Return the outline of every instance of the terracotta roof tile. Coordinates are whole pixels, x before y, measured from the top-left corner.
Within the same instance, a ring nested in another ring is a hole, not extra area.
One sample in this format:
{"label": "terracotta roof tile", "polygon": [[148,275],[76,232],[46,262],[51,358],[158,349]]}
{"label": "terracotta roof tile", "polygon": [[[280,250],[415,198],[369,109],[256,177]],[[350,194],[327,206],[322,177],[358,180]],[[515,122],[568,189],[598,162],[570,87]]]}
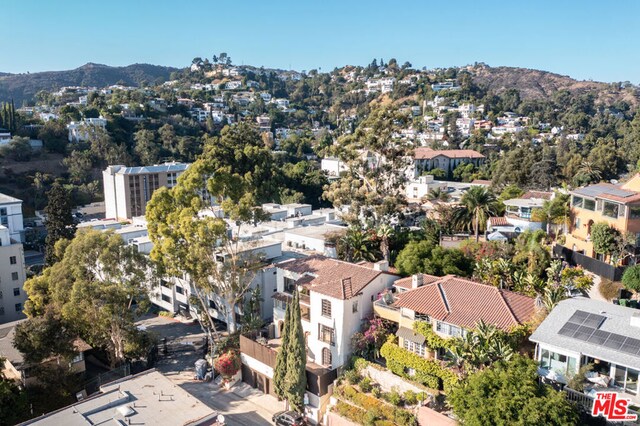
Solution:
{"label": "terracotta roof tile", "polygon": [[286,261],[275,265],[279,268],[299,274],[304,274],[297,283],[305,286],[310,290],[339,299],[348,299],[357,295],[371,282],[384,272],[374,270],[362,265],[358,265],[318,255]]}
{"label": "terracotta roof tile", "polygon": [[[406,289],[412,289],[412,277],[408,277],[404,278],[398,280],[393,283],[394,286]],[[443,278],[435,276],[426,274],[422,274],[422,281],[423,279],[422,285],[430,284]]]}
{"label": "terracotta roof tile", "polygon": [[444,156],[450,158],[485,158],[485,156],[474,150],[468,150],[470,149],[462,150],[457,149],[451,150],[434,150],[430,148],[424,147],[417,147],[414,152],[414,159],[432,159],[438,156]]}
{"label": "terracotta roof tile", "polygon": [[489,218],[489,222],[491,226],[511,226],[506,217],[491,217]]}
{"label": "terracotta roof tile", "polygon": [[446,276],[440,280],[400,294],[394,306],[407,308],[434,318],[443,321],[466,328],[473,328],[480,320],[506,330],[530,320],[535,312],[535,302],[533,298],[454,276]]}

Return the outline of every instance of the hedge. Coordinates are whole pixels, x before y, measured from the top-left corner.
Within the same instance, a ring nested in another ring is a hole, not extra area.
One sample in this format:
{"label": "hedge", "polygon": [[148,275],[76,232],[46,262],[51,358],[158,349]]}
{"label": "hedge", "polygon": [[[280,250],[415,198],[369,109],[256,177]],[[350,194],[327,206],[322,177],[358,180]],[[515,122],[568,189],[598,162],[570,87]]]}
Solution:
{"label": "hedge", "polygon": [[[380,352],[387,362],[387,367],[395,374],[410,379],[416,380],[431,388],[438,389],[443,389],[446,394],[451,388],[459,383],[459,377],[452,371],[442,366],[439,361],[425,358],[401,348],[390,339],[382,347]],[[409,376],[405,371],[405,367],[415,370],[415,376]]]}
{"label": "hedge", "polygon": [[454,346],[454,339],[446,339],[441,337],[434,332],[432,324],[428,323],[424,321],[414,321],[413,328],[416,333],[420,334],[425,337],[425,342],[428,348],[435,350],[440,349],[438,348],[450,349]]}
{"label": "hedge", "polygon": [[369,366],[370,366],[378,370],[382,371],[386,370],[383,367],[378,364],[369,361],[361,357],[352,357],[352,362],[355,369],[359,372],[361,372]]}

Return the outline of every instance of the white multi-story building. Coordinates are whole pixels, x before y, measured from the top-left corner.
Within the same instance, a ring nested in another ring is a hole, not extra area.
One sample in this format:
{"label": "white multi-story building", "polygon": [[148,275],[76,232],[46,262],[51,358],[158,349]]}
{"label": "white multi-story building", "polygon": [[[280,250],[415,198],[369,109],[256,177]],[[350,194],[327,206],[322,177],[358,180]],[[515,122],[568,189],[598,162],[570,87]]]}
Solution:
{"label": "white multi-story building", "polygon": [[25,317],[22,311],[27,296],[24,290],[23,285],[26,279],[25,265],[23,247],[21,243],[11,238],[10,230],[5,226],[0,225],[0,323],[12,322]]}
{"label": "white multi-story building", "polygon": [[14,240],[20,242],[24,241],[23,235],[24,231],[22,207],[22,200],[0,193],[0,225],[4,226],[9,229],[10,237]]}
{"label": "white multi-story building", "polygon": [[106,217],[116,219],[131,219],[136,216],[144,216],[146,209],[146,204],[151,198],[155,190],[163,186],[171,188],[177,184],[177,178],[189,167],[188,163],[174,163],[140,167],[126,167],[122,165],[115,165],[107,167],[103,172],[103,182],[105,201]]}
{"label": "white multi-story building", "polygon": [[[282,332],[286,306],[292,299],[295,292],[299,292],[302,325],[307,347],[307,370],[308,386],[305,396],[307,417],[314,425],[320,422],[320,416],[327,404],[331,393],[330,384],[335,377],[337,368],[346,364],[351,356],[351,337],[360,331],[364,321],[373,314],[373,303],[398,277],[387,272],[387,262],[379,262],[372,267],[353,264],[321,256],[311,256],[287,261],[276,264],[277,291],[273,296],[275,303],[273,314],[272,337],[279,338]],[[243,380],[253,386],[261,388],[265,393],[273,393],[272,379],[276,352],[279,340],[264,341],[260,343],[246,338],[241,338],[241,351]]]}
{"label": "white multi-story building", "polygon": [[93,130],[100,128],[105,130],[107,121],[103,116],[98,118],[87,118],[80,122],[71,122],[66,126],[69,132],[68,137],[69,142],[75,142],[86,141]]}

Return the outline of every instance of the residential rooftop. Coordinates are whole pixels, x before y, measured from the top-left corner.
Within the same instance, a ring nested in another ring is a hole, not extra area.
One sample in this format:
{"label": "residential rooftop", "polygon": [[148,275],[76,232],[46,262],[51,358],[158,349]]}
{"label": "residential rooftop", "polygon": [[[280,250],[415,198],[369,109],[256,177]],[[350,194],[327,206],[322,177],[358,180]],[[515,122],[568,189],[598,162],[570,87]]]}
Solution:
{"label": "residential rooftop", "polygon": [[[563,300],[556,306],[530,337],[531,342],[542,343],[585,355],[615,364],[627,366],[640,370],[640,311],[632,308],[615,305],[611,303],[582,297]],[[596,336],[581,338],[570,336],[564,331],[560,334],[561,330],[569,322],[575,322],[572,318],[577,311],[585,312],[601,318],[601,323],[594,323],[591,328],[597,329]],[[634,354],[620,349],[625,342],[624,337],[639,350]],[[608,342],[611,333],[619,340],[623,340],[618,348]],[[606,337],[603,343],[597,340]]]}
{"label": "residential rooftop", "polygon": [[181,172],[185,170],[189,167],[190,163],[181,163],[173,162],[171,163],[166,163],[158,165],[133,167],[127,167],[123,165],[114,165],[107,168],[112,174],[124,174],[128,175],[139,174],[145,174],[167,172]]}
{"label": "residential rooftop", "polygon": [[580,188],[572,191],[572,194],[584,196],[592,198],[599,198],[626,204],[637,202],[640,202],[640,174],[637,174],[627,182],[621,184],[601,183]]}
{"label": "residential rooftop", "polygon": [[451,159],[462,158],[485,158],[485,156],[474,150],[465,149],[461,150],[460,149],[444,150],[434,150],[430,148],[426,147],[419,147],[415,149],[414,156],[415,159],[431,159],[435,158],[439,156],[443,156],[447,157]]}
{"label": "residential rooftop", "polygon": [[[466,328],[475,328],[479,321],[494,325],[501,329],[506,330],[530,321],[535,311],[535,299],[512,292],[451,275],[447,275],[436,281],[429,282],[417,288],[399,294],[394,306],[413,310],[417,313],[429,316],[438,320]],[[428,275],[428,280],[433,280]]]}
{"label": "residential rooftop", "polygon": [[102,424],[127,425],[213,425],[217,416],[216,412],[154,369],[116,381],[101,387],[100,393],[77,403],[26,422],[22,425],[49,425],[82,426]]}
{"label": "residential rooftop", "polygon": [[0,193],[0,204],[5,204],[22,203],[22,200],[2,193]]}

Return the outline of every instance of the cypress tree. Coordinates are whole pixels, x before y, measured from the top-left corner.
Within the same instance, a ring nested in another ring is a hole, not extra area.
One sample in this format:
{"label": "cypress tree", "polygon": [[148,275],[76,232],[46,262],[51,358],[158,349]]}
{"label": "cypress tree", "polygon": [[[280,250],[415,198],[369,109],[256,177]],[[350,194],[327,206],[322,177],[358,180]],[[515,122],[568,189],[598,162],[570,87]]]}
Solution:
{"label": "cypress tree", "polygon": [[273,382],[275,393],[281,399],[286,399],[285,386],[285,378],[287,366],[287,351],[289,339],[289,335],[292,304],[288,303],[286,308],[284,321],[281,336],[281,346],[276,357],[276,364],[274,370]]}
{"label": "cypress tree", "polygon": [[301,316],[298,292],[295,292],[292,304],[291,323],[287,352],[287,365],[285,379],[285,391],[288,402],[292,410],[302,413],[304,409],[304,395],[307,383],[306,376],[306,358],[305,341],[301,321]]}

